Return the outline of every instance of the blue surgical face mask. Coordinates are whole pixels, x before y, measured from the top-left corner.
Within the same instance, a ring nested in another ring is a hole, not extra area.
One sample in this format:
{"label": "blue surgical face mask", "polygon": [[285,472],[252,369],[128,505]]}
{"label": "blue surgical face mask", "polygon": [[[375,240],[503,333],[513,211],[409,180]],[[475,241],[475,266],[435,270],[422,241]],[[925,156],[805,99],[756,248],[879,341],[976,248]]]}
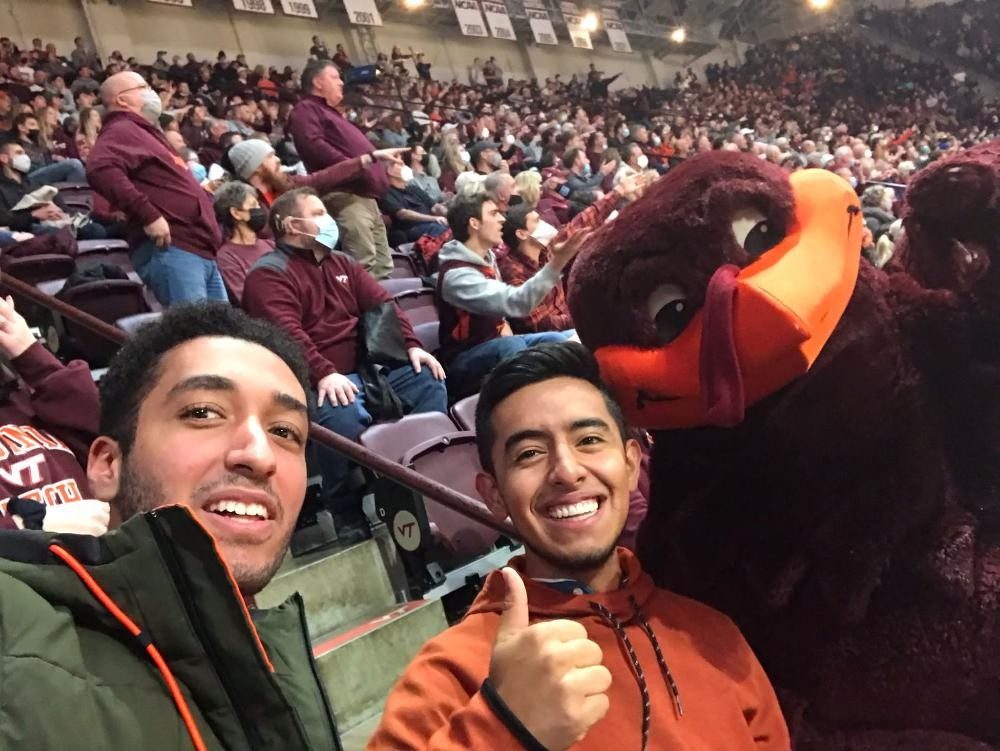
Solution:
{"label": "blue surgical face mask", "polygon": [[189,162],[188,165],[191,172],[194,177],[199,184],[203,182],[207,179],[207,170],[201,163],[195,162]]}
{"label": "blue surgical face mask", "polygon": [[592,175],[592,169],[590,164],[586,163],[583,167],[581,174],[585,178],[590,178]]}
{"label": "blue surgical face mask", "polygon": [[325,214],[311,219],[317,228],[318,234],[314,236],[316,242],[330,250],[335,248],[339,239],[339,228],[332,216]]}

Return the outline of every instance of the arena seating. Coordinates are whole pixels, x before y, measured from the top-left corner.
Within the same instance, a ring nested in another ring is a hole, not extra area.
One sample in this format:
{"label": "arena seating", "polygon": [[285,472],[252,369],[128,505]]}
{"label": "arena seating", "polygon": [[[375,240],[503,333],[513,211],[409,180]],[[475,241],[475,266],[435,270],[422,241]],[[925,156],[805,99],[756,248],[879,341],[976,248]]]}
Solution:
{"label": "arena seating", "polygon": [[451,416],[456,425],[462,430],[471,431],[475,431],[475,414],[479,399],[478,393],[457,402],[450,409]]}
{"label": "arena seating", "polygon": [[392,296],[395,297],[403,293],[418,290],[424,285],[419,278],[415,277],[393,277],[380,281],[381,286]]}
{"label": "arena seating", "polygon": [[392,253],[393,270],[391,276],[394,278],[413,278],[419,276],[417,267],[411,255],[403,252],[396,251]]}
{"label": "arena seating", "polygon": [[[151,312],[145,297],[143,285],[135,280],[109,279],[83,283],[60,291],[59,296],[63,301],[108,323],[112,323],[121,319]],[[115,344],[68,319],[62,319],[62,332],[63,342],[75,355],[83,358],[93,367],[105,366],[119,347]]]}
{"label": "arena seating", "polygon": [[115,240],[82,240],[77,242],[76,270],[83,270],[102,263],[118,267],[126,271],[133,270],[128,243],[122,240]]}
{"label": "arena seating", "polygon": [[416,288],[411,290],[398,293],[394,298],[397,304],[406,314],[413,326],[438,320],[438,314],[435,302],[435,291],[427,288]]}
{"label": "arena seating", "polygon": [[414,325],[414,332],[416,336],[421,342],[425,350],[429,352],[434,353],[438,351],[440,347],[439,332],[439,322],[435,320]]}
{"label": "arena seating", "polygon": [[[403,464],[432,479],[465,494],[474,499],[479,499],[474,482],[478,467],[478,457],[474,433],[466,431],[448,433],[415,445],[405,453],[402,459]],[[459,559],[470,559],[487,553],[497,542],[499,533],[472,520],[467,517],[439,504],[431,498],[425,496],[424,503],[429,519],[433,519],[452,554]]]}

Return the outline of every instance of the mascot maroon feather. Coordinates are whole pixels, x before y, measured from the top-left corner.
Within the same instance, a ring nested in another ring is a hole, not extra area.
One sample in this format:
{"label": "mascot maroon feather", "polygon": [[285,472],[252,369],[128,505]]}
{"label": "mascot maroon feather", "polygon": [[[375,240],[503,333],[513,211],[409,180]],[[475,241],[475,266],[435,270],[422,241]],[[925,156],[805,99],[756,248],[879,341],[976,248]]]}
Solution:
{"label": "mascot maroon feather", "polygon": [[[589,241],[575,264],[570,286],[570,306],[581,340],[592,349],[631,420],[655,434],[650,508],[638,541],[643,563],[660,584],[720,608],[740,624],[779,691],[797,749],[829,751],[995,751],[1000,749],[1000,637],[997,629],[1000,558],[990,507],[1000,464],[996,462],[975,481],[958,477],[970,455],[990,458],[1000,451],[1000,257],[990,266],[1000,235],[995,200],[997,174],[980,165],[942,182],[991,191],[989,200],[950,199],[949,213],[916,229],[920,217],[940,209],[914,185],[908,263],[921,259],[939,274],[884,274],[859,258],[863,223],[856,196],[843,179],[816,169],[791,175],[750,156],[719,152],[692,159],[665,176]],[[979,257],[982,274],[949,260],[959,246]],[[994,443],[962,451],[962,439]]]}

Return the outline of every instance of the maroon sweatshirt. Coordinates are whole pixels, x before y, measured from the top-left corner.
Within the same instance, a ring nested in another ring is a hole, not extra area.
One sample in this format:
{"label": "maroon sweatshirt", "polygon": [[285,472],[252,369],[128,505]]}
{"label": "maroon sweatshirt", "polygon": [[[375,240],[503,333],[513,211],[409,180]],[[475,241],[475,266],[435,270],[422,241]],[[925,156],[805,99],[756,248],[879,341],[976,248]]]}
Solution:
{"label": "maroon sweatshirt", "polygon": [[142,228],[163,216],[170,226],[172,245],[210,260],[214,258],[222,239],[215,215],[211,196],[199,185],[182,159],[174,153],[159,130],[139,115],[122,111],[115,111],[106,115],[102,129],[87,164],[87,175],[90,185],[113,206],[123,211],[128,219],[130,244],[134,248],[148,239]]}
{"label": "maroon sweatshirt", "polygon": [[[355,371],[358,353],[358,321],[362,314],[391,298],[384,288],[361,266],[346,254],[331,252],[317,262],[312,252],[279,244],[276,250],[260,259],[250,271],[245,280],[242,299],[243,308],[253,316],[269,319],[294,337],[305,349],[313,385],[326,376],[338,372],[346,375]],[[407,348],[421,347],[405,314],[396,307]]]}
{"label": "maroon sweatshirt", "polygon": [[[374,146],[359,129],[317,95],[305,96],[290,113],[288,131],[293,137],[297,151],[309,173],[318,172],[330,166],[374,151]],[[388,180],[385,169],[380,163],[374,162],[356,178],[338,186],[338,190],[376,199],[383,197],[388,189]]]}
{"label": "maroon sweatshirt", "polygon": [[[84,469],[90,444],[98,432],[100,409],[98,391],[86,363],[76,360],[65,366],[37,342],[10,364],[28,387],[19,389],[0,401],[0,513],[5,513],[7,502],[15,495],[51,505],[75,501],[91,497]],[[0,516],[0,527],[12,527],[12,522],[5,516]]]}

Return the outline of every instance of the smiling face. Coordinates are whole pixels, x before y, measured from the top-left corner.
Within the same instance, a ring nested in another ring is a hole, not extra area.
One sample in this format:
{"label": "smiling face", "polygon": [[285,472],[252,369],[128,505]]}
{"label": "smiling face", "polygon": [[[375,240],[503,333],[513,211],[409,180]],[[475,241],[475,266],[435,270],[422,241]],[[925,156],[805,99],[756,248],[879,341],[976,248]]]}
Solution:
{"label": "smiling face", "polygon": [[491,420],[495,438],[491,452],[494,470],[477,476],[477,490],[498,518],[509,516],[526,547],[529,575],[546,578],[574,577],[598,568],[610,558],[627,518],[630,492],[637,486],[640,449],[634,441],[624,441],[600,391],[582,379],[560,377],[523,387],[499,403],[493,412]]}
{"label": "smiling face", "polygon": [[164,354],[155,383],[139,407],[134,444],[124,457],[116,441],[100,436],[91,448],[87,472],[97,499],[110,501],[122,519],[171,503],[188,507],[196,519],[212,534],[242,593],[254,594],[267,583],[282,560],[303,501],[306,481],[305,444],[309,425],[302,386],[283,360],[260,345],[227,337],[203,337],[183,343]]}

